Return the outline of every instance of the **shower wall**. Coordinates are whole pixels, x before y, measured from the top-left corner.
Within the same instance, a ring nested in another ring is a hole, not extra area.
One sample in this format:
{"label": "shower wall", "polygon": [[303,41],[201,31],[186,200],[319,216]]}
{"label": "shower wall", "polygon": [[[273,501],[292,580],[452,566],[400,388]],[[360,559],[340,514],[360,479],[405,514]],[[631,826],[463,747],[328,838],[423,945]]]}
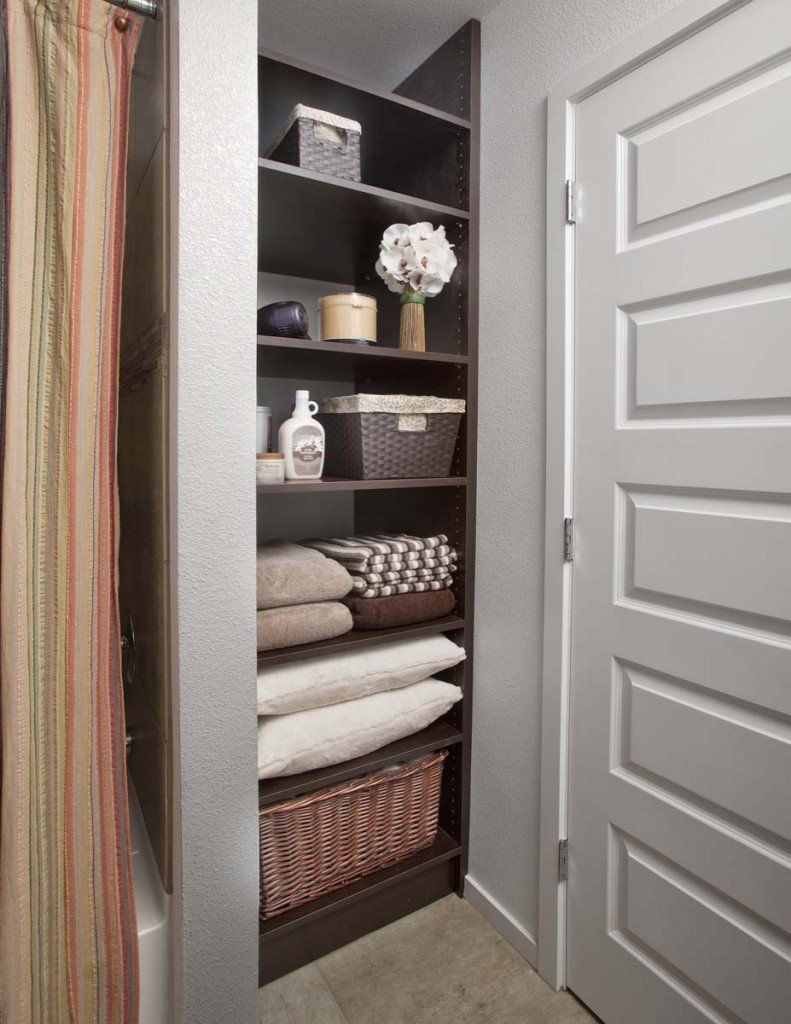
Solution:
{"label": "shower wall", "polygon": [[167,296],[169,231],[167,201],[167,19],[144,26],[133,75],[129,139],[127,225],[122,314],[118,454],[120,510],[120,602],[122,627],[128,634],[130,620],[134,631],[134,673],[126,672],[125,697],[128,732],[133,736],[128,763],[165,889],[172,890],[172,721],[170,657],[168,515],[168,365]]}

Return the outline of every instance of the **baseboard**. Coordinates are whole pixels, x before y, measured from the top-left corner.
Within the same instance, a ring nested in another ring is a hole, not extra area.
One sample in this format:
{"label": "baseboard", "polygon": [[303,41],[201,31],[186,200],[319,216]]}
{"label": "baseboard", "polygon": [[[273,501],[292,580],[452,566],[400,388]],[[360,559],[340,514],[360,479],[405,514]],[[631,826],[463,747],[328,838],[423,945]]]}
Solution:
{"label": "baseboard", "polygon": [[534,969],[537,964],[537,945],[533,936],[478,883],[471,876],[466,875],[464,887],[464,896],[471,905]]}

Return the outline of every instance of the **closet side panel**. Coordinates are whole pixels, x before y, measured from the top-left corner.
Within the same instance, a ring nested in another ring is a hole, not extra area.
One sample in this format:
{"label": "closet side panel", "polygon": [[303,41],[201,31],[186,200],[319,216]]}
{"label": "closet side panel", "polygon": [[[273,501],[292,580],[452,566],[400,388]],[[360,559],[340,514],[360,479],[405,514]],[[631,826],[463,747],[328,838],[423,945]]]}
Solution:
{"label": "closet side panel", "polygon": [[168,355],[166,310],[168,271],[166,83],[166,24],[145,25],[133,78],[129,145],[127,229],[122,312],[118,458],[120,505],[120,602],[122,626],[128,634],[130,620],[134,631],[134,674],[125,678],[126,729],[133,737],[127,765],[141,804],[152,845],[166,891],[172,888],[172,737],[168,579]]}

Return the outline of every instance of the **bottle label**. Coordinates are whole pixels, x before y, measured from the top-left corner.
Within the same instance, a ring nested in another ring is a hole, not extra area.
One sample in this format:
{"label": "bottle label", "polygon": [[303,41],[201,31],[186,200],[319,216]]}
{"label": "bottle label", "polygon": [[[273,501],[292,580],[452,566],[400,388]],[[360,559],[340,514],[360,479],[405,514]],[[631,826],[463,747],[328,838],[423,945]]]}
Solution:
{"label": "bottle label", "polygon": [[299,476],[315,476],[320,475],[320,464],[324,450],[324,438],[320,430],[311,425],[297,427],[292,437],[292,454],[295,473]]}

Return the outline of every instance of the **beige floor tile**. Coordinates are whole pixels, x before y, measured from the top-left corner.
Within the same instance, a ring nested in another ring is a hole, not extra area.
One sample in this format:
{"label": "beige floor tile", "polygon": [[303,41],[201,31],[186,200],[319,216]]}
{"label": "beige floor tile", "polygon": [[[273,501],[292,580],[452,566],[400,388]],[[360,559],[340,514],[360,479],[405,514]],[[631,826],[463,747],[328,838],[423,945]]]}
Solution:
{"label": "beige floor tile", "polygon": [[259,1024],[347,1024],[328,985],[316,964],[311,964],[261,989],[259,993]]}
{"label": "beige floor tile", "polygon": [[554,993],[525,962],[466,902],[450,896],[335,952],[261,991],[267,1015],[261,1017],[262,1024],[437,1024],[594,1024],[595,1020],[569,993]]}
{"label": "beige floor tile", "polygon": [[277,982],[276,982],[259,989],[258,1011],[260,1024],[292,1024],[292,1017],[285,1003]]}

